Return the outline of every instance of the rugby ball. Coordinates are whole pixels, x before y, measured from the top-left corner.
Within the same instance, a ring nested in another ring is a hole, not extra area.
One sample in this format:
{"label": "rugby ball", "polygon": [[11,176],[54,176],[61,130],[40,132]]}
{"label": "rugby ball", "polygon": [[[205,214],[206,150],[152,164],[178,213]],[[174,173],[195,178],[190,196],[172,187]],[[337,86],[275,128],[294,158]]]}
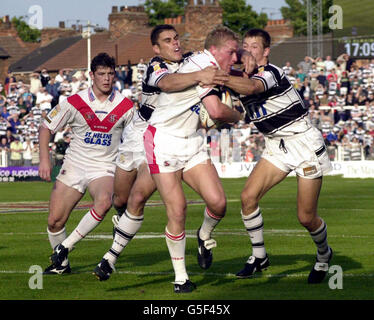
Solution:
{"label": "rugby ball", "polygon": [[[211,118],[207,110],[203,104],[201,102],[199,114],[200,120],[202,127],[203,127],[207,129],[211,129],[218,128],[224,124],[223,122],[216,120],[211,119]],[[222,88],[217,88],[219,96],[221,97],[221,102],[231,108],[233,107],[233,100],[231,95],[228,89],[224,87],[220,87]]]}

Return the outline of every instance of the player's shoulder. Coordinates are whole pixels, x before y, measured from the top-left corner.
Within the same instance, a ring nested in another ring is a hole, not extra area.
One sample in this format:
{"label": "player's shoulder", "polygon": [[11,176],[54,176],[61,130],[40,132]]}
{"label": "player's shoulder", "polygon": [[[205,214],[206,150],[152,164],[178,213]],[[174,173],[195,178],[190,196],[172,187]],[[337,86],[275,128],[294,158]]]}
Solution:
{"label": "player's shoulder", "polygon": [[263,66],[264,70],[264,71],[268,71],[271,72],[277,76],[281,77],[285,76],[283,75],[285,74],[283,69],[273,64],[269,63],[267,65]]}
{"label": "player's shoulder", "polygon": [[213,66],[217,64],[216,63],[212,57],[213,56],[209,55],[206,51],[197,51],[192,53],[184,59],[181,69],[194,69],[198,70],[203,69],[209,66]]}

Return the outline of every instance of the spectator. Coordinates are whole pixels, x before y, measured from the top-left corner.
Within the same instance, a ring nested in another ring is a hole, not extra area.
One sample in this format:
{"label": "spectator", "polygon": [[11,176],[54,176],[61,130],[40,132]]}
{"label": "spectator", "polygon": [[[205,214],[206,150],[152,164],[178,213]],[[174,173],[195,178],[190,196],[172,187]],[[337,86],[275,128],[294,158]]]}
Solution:
{"label": "spectator", "polygon": [[290,62],[288,60],[285,65],[285,66],[282,67],[283,70],[287,77],[288,76],[293,76],[294,74],[294,69],[292,67]]}
{"label": "spectator", "polygon": [[146,72],[147,66],[144,62],[144,59],[142,58],[140,58],[139,63],[137,65],[137,72],[143,71],[144,74],[145,70]]}
{"label": "spectator", "polygon": [[305,56],[304,60],[298,63],[297,67],[302,69],[304,74],[309,74],[309,72],[312,66],[313,60],[313,59],[307,56]]}
{"label": "spectator", "polygon": [[56,83],[61,83],[66,79],[66,75],[64,73],[64,69],[60,69],[54,80],[55,80]]}
{"label": "spectator", "polygon": [[131,99],[132,95],[132,90],[130,88],[128,83],[125,83],[124,88],[121,93],[126,97]]}
{"label": "spectator", "polygon": [[23,155],[22,153],[23,159],[23,165],[26,166],[31,166],[32,164],[32,154],[33,144],[30,139],[30,137],[26,137],[26,141],[23,142]]}
{"label": "spectator", "polygon": [[50,75],[49,75],[47,70],[46,69],[42,69],[40,76],[40,80],[43,88],[44,87],[49,83],[50,79],[51,81]]}
{"label": "spectator", "polygon": [[58,104],[59,95],[60,95],[59,91],[58,91],[60,84],[55,82],[55,79],[51,79],[45,87],[46,91],[47,92],[52,96],[51,107],[50,109],[54,107],[54,106]]}
{"label": "spectator", "polygon": [[21,166],[22,164],[22,155],[23,151],[24,151],[22,142],[20,141],[19,137],[14,137],[14,141],[10,143],[10,162],[11,166]]}
{"label": "spectator", "polygon": [[35,98],[38,92],[39,92],[41,87],[42,87],[42,83],[40,79],[40,75],[37,73],[32,73],[30,76],[30,92]]}
{"label": "spectator", "polygon": [[48,112],[51,110],[52,106],[52,104],[53,96],[48,93],[45,87],[42,87],[37,95],[36,101],[36,105],[38,105],[41,111],[45,111]]}
{"label": "spectator", "polygon": [[6,136],[1,136],[0,143],[0,154],[3,150],[4,151],[8,152],[10,149],[10,144],[7,140]]}
{"label": "spectator", "polygon": [[316,78],[318,81],[318,83],[325,87],[327,84],[327,76],[326,78],[324,70],[320,70],[318,76]]}
{"label": "spectator", "polygon": [[336,68],[336,64],[335,63],[331,58],[331,56],[326,56],[326,60],[324,62],[325,67],[326,71],[327,72],[331,72],[333,68],[334,69]]}

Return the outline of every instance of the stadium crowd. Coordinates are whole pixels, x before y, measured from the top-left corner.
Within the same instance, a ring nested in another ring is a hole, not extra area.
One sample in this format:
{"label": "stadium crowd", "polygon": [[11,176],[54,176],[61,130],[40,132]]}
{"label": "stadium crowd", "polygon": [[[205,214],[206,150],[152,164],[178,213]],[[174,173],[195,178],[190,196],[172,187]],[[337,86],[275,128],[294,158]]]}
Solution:
{"label": "stadium crowd", "polygon": [[[353,60],[347,54],[343,54],[333,61],[329,55],[324,59],[320,57],[314,59],[306,57],[294,67],[290,62],[285,62],[283,70],[298,91],[310,113],[313,124],[322,131],[331,160],[374,160],[374,59],[366,62]],[[29,81],[19,81],[14,75],[9,73],[4,82],[0,84],[0,166],[23,166],[38,165],[39,161],[38,131],[39,123],[56,104],[90,85],[88,73],[81,70],[62,69],[54,77],[44,68],[40,73],[32,73],[29,77]],[[250,162],[258,160],[264,147],[264,138],[252,123],[242,121],[237,124],[220,130],[212,129],[207,133],[207,143],[214,162]],[[141,80],[146,69],[145,61],[141,59],[137,65],[130,62],[124,66],[119,66],[116,70],[115,88],[138,105],[141,95]],[[66,128],[60,132],[57,132],[50,144],[53,158],[56,164],[60,164],[70,140],[70,129]]]}

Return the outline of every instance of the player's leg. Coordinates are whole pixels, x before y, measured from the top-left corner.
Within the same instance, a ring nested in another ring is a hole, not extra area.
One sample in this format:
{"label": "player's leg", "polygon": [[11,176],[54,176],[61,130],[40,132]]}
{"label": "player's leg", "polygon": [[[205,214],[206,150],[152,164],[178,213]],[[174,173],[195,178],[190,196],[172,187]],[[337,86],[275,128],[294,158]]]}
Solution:
{"label": "player's leg", "polygon": [[327,226],[323,219],[320,218],[317,213],[318,204],[318,200],[322,184],[322,177],[313,179],[309,179],[298,177],[297,211],[298,219],[301,224],[308,230],[317,248],[317,253],[316,262],[309,276],[308,281],[310,283],[320,283],[325,277],[328,270],[328,264],[332,257],[332,251],[327,242]]}
{"label": "player's leg", "polygon": [[226,212],[226,197],[216,169],[209,159],[185,171],[183,174],[183,180],[194,190],[199,194],[206,203],[206,207],[204,211],[204,217],[202,225],[197,231],[198,247],[198,252],[197,256],[200,267],[204,269],[208,269],[211,266],[213,257],[212,252],[212,248],[216,246],[216,242],[211,238],[211,234],[215,228],[224,216]]}
{"label": "player's leg", "polygon": [[127,171],[121,168],[117,164],[114,179],[114,186],[112,203],[114,208],[118,214],[113,216],[113,222],[116,227],[117,224],[120,217],[126,210],[129,196],[131,188],[133,185],[137,175],[137,170],[135,169]]}
{"label": "player's leg", "polygon": [[189,279],[186,269],[185,262],[185,248],[186,244],[185,229],[186,207],[186,201],[181,181],[182,177],[182,171],[180,170],[176,172],[154,174],[153,176],[156,186],[165,205],[168,221],[165,231],[165,237],[168,249],[170,254],[175,275],[174,289],[176,293],[189,292],[193,290],[195,286]]}
{"label": "player's leg", "polygon": [[91,231],[98,226],[105,216],[111,207],[111,202],[113,190],[113,176],[103,176],[93,180],[88,184],[88,190],[93,200],[93,205],[91,209],[85,214],[71,234],[62,242],[62,245],[70,251],[72,250],[74,245],[85,237]]}
{"label": "player's leg", "polygon": [[[64,184],[63,182],[56,180],[56,181],[51,194],[49,208],[48,225],[47,230],[48,236],[52,249],[54,249],[66,239],[65,225],[69,217],[72,210],[83,196],[83,194],[77,190]],[[51,259],[52,265],[46,268],[44,272],[46,274],[55,274],[70,273],[70,266],[67,257],[68,250],[64,250],[58,260],[53,253]]]}
{"label": "player's leg", "polygon": [[254,168],[247,180],[241,195],[242,209],[241,214],[244,225],[250,237],[252,248],[252,254],[249,258],[243,269],[237,273],[237,277],[244,278],[251,276],[256,272],[266,268],[269,264],[269,260],[267,256],[264,243],[263,228],[263,219],[259,205],[260,199],[273,187],[284,179],[288,174],[288,172],[283,171],[264,158],[261,158]]}
{"label": "player's leg", "polygon": [[118,258],[121,253],[133,238],[141,227],[144,217],[143,213],[145,204],[146,202],[154,192],[156,190],[156,186],[148,170],[147,164],[143,163],[139,168],[136,179],[129,196],[127,208],[122,216],[121,216],[115,229],[114,239],[110,250],[104,255],[102,260],[95,269],[94,273],[100,281],[109,279],[110,275],[114,270],[114,266]]}

